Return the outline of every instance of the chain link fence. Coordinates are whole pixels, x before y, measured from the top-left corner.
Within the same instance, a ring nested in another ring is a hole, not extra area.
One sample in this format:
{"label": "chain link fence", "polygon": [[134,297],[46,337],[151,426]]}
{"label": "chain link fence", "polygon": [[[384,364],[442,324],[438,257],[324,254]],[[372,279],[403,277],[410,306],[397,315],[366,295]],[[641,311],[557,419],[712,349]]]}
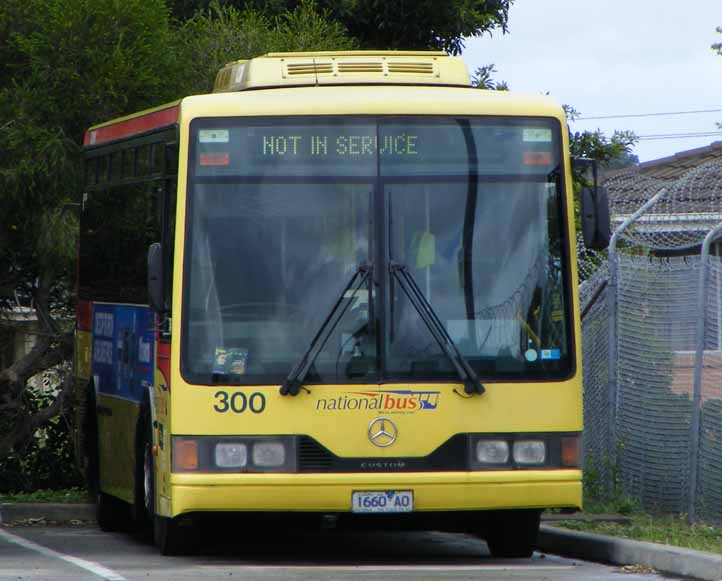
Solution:
{"label": "chain link fence", "polygon": [[[722,235],[722,160],[715,160],[691,170],[672,183],[663,183],[629,172],[618,175],[608,182],[615,234],[610,245],[608,264],[582,254],[580,297],[583,335],[586,477],[592,476],[599,487],[608,491],[619,485],[647,509],[687,514],[690,519],[722,523],[722,260],[718,240]],[[592,274],[585,272],[585,264],[599,265]]]}
{"label": "chain link fence", "polygon": [[610,439],[608,388],[608,313],[607,306],[608,264],[604,261],[594,273],[580,284],[580,305],[582,316],[582,347],[584,398],[584,441],[585,475],[594,495],[599,495],[612,476],[609,472],[609,457],[607,450]]}

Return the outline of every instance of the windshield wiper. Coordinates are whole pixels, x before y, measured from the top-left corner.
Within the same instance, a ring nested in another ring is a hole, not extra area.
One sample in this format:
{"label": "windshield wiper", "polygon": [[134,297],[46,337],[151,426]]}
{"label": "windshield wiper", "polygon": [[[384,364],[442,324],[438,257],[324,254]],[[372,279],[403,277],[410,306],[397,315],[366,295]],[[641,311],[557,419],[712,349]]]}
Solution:
{"label": "windshield wiper", "polygon": [[[282,384],[280,388],[280,395],[297,395],[302,387],[305,378],[319,353],[323,348],[341,319],[352,303],[357,293],[369,279],[373,268],[366,263],[362,263],[357,268],[319,328],[307,349]],[[360,278],[360,281],[348,297],[347,292],[354,286],[355,281]],[[348,299],[346,303],[342,306],[344,299]]]}
{"label": "windshield wiper", "polygon": [[485,389],[469,362],[461,353],[431,305],[425,297],[405,265],[391,262],[390,267],[391,275],[395,278],[438,344],[449,360],[464,384],[464,389],[467,394],[484,394]]}

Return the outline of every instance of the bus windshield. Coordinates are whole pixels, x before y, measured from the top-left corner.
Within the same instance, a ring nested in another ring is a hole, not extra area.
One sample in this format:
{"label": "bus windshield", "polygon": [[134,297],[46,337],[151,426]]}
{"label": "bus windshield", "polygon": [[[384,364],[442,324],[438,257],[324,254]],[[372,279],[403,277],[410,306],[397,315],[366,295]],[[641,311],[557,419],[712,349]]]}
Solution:
{"label": "bus windshield", "polygon": [[560,127],[556,120],[538,118],[347,117],[194,119],[191,134],[183,314],[182,371],[187,380],[198,383],[280,384],[294,367],[360,265],[369,264],[375,273],[359,289],[350,289],[342,316],[315,356],[304,381],[308,383],[363,383],[387,381],[458,381],[454,365],[390,272],[396,267],[403,267],[445,328],[448,338],[482,380],[533,380],[566,378],[572,369],[568,259],[563,199]]}

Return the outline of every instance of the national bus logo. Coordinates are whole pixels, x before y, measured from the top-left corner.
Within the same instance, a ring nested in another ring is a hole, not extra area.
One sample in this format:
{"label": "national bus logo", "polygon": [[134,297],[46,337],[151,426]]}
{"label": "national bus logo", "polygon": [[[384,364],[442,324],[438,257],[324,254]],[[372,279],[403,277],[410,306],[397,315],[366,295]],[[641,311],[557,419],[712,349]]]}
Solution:
{"label": "national bus logo", "polygon": [[353,392],[335,397],[323,397],[316,401],[316,411],[338,411],[375,410],[387,412],[422,412],[438,409],[440,391],[400,390],[380,390],[367,392],[363,391]]}

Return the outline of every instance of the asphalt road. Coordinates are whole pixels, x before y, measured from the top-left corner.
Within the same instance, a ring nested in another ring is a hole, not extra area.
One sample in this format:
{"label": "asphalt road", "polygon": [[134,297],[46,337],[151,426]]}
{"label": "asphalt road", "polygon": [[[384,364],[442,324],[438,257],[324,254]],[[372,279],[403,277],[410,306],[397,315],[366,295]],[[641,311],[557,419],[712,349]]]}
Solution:
{"label": "asphalt road", "polygon": [[484,542],[466,535],[439,533],[318,531],[279,530],[272,532],[244,530],[242,522],[229,522],[204,532],[204,545],[197,555],[182,557],[163,557],[158,554],[147,531],[131,533],[103,533],[94,526],[0,526],[0,580],[27,580],[80,581],[106,579],[116,581],[155,580],[233,579],[273,581],[283,579],[344,581],[349,580],[423,580],[440,579],[452,581],[463,579],[487,580],[587,580],[652,581],[666,578],[652,572],[624,569],[536,553],[533,558],[519,561],[491,559]]}

